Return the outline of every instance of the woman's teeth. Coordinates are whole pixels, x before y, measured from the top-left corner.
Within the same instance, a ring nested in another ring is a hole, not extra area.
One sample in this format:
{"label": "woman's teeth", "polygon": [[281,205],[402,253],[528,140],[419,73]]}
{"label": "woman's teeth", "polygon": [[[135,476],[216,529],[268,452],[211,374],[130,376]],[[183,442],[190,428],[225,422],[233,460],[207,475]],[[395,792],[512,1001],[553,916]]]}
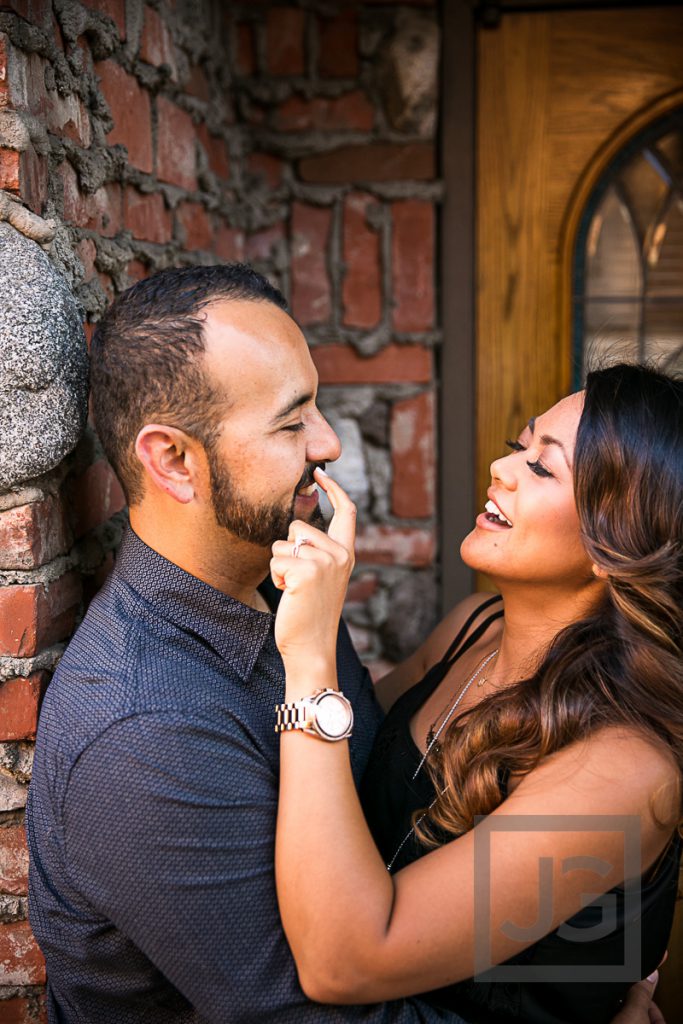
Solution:
{"label": "woman's teeth", "polygon": [[512,526],[512,523],[505,517],[497,506],[492,500],[488,500],[485,505],[485,511],[494,519],[510,527]]}

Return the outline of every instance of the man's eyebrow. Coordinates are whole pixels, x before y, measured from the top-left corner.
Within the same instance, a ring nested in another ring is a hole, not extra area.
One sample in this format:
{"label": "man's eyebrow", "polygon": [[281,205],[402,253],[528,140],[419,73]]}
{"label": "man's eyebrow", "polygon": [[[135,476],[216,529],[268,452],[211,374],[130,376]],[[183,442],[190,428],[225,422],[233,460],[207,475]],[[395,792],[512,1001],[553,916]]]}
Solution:
{"label": "man's eyebrow", "polygon": [[274,416],[271,422],[275,424],[279,423],[297,409],[313,400],[314,394],[310,392],[296,397]]}

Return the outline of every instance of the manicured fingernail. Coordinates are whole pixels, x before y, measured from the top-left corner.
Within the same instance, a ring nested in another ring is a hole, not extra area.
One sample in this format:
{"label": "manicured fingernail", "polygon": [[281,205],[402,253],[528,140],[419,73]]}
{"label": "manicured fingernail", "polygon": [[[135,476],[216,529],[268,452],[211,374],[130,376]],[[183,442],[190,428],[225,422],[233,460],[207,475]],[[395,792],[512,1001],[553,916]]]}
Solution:
{"label": "manicured fingernail", "polygon": [[316,467],[316,471],[327,478],[328,475],[324,469],[320,467]]}
{"label": "manicured fingernail", "polygon": [[659,974],[658,970],[656,970],[647,977],[647,981],[654,985],[658,982]]}

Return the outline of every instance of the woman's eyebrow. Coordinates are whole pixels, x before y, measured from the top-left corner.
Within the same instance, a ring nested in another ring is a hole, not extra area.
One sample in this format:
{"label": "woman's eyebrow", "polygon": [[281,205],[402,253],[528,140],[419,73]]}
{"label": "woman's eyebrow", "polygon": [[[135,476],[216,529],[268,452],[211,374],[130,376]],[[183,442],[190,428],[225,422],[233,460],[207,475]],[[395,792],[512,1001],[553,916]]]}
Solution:
{"label": "woman's eyebrow", "polygon": [[[550,435],[545,434],[540,436],[539,440],[542,445],[555,445],[560,449],[567,467],[571,470],[572,468],[567,452],[563,443],[558,439]],[[528,426],[533,436],[536,419],[536,417],[532,417],[528,422]]]}

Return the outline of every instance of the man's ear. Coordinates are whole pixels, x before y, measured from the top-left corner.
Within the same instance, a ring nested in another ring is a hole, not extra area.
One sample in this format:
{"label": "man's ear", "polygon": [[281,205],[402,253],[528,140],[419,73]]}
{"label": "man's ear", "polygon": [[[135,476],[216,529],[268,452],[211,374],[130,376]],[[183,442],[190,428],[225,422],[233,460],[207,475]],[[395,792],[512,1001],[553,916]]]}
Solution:
{"label": "man's ear", "polygon": [[198,456],[201,445],[182,430],[166,425],[153,423],[144,425],[138,434],[135,443],[135,452],[143,466],[150,481],[154,486],[180,503],[187,504],[196,496],[196,487],[198,480],[199,461]]}

